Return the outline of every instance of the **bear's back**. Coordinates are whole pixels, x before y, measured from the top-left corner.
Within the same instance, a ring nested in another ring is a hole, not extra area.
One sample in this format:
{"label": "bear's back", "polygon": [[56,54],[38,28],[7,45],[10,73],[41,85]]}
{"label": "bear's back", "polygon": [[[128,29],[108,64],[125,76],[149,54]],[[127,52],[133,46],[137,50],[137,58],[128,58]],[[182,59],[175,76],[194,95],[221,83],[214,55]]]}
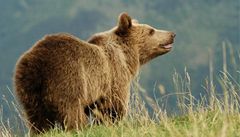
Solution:
{"label": "bear's back", "polygon": [[[58,107],[60,104],[68,102],[69,104],[73,103],[80,98],[84,99],[86,95],[87,90],[101,90],[97,86],[107,82],[106,74],[108,70],[106,58],[101,48],[91,44],[85,42],[71,35],[67,34],[55,34],[45,36],[42,40],[38,41],[35,45],[20,58],[16,66],[15,79],[15,84],[16,92],[22,102],[34,97],[41,98],[38,102],[42,102],[53,105]],[[89,83],[91,77],[98,77],[99,79],[91,80],[91,83]],[[83,102],[88,103],[89,101],[82,100]],[[94,99],[98,97],[90,97]],[[96,72],[97,69],[100,72]],[[92,86],[96,84],[96,87]],[[92,66],[97,66],[97,68]]]}

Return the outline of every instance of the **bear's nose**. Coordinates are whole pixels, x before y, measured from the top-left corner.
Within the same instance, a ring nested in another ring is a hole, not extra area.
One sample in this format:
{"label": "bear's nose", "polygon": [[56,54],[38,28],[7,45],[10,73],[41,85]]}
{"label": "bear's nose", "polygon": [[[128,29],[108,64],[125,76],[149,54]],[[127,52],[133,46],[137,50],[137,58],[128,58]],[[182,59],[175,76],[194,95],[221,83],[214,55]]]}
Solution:
{"label": "bear's nose", "polygon": [[171,32],[171,36],[174,38],[176,35],[174,32]]}

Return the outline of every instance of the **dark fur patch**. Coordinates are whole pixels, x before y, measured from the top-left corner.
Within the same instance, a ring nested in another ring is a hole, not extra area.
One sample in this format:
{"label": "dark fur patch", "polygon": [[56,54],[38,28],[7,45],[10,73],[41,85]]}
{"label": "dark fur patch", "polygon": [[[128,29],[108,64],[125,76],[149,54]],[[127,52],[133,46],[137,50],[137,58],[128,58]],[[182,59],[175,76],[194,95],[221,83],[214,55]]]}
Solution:
{"label": "dark fur patch", "polygon": [[100,98],[91,104],[90,104],[84,108],[84,111],[87,116],[88,116],[93,112],[91,111],[100,107],[102,106],[100,105],[102,105],[106,102],[106,98],[104,97],[100,97]]}
{"label": "dark fur patch", "polygon": [[92,36],[92,37],[88,39],[88,43],[95,44],[97,45],[101,43],[103,39],[103,38],[104,37],[100,36],[94,35],[96,36]]}

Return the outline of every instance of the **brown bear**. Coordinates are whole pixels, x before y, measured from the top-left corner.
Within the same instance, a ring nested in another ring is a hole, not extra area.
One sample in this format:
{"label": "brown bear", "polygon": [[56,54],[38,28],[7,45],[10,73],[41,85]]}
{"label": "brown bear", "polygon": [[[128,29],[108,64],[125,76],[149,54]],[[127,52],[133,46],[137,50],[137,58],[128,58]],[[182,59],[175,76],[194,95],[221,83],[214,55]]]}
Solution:
{"label": "brown bear", "polygon": [[[108,31],[95,34],[88,41],[84,41],[72,35],[64,33],[49,35],[40,40],[31,48],[21,56],[16,65],[14,80],[16,94],[26,114],[28,124],[32,133],[41,133],[50,129],[56,124],[60,125],[68,130],[73,129],[80,129],[88,124],[92,110],[97,109],[104,117],[108,118],[113,122],[121,120],[127,112],[130,93],[130,83],[139,70],[140,66],[158,56],[166,53],[171,50],[175,35],[173,32],[158,30],[146,24],[139,24],[136,20],[132,20],[130,16],[126,13],[120,14],[117,26]],[[106,120],[101,118],[96,116],[97,121],[101,121]]]}

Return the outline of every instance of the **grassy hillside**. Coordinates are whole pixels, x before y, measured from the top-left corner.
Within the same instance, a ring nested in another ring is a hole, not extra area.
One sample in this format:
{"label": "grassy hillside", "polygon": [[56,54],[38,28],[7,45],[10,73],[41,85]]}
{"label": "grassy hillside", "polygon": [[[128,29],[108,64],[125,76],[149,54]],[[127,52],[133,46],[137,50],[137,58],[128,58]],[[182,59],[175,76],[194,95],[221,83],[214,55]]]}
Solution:
{"label": "grassy hillside", "polygon": [[105,127],[107,126],[94,126],[87,129],[83,131],[70,132],[66,132],[56,129],[53,130],[41,136],[41,137],[60,136],[70,137],[73,136],[99,137],[142,137],[185,137],[228,137],[235,137],[240,136],[240,129],[239,125],[240,123],[240,119],[239,115],[235,114],[225,114],[219,111],[204,111],[202,109],[200,113],[190,113],[186,116],[170,118],[164,115],[165,114],[160,114],[161,119],[160,123],[157,123],[148,119],[143,120],[139,120],[139,123],[132,120],[126,120],[116,125]]}
{"label": "grassy hillside", "polygon": [[107,127],[105,126],[94,126],[87,129],[83,131],[70,132],[66,132],[56,129],[53,130],[43,135],[39,135],[42,137],[59,136],[70,137],[74,136],[91,137],[147,137],[236,137],[240,136],[240,128],[239,126],[240,122],[240,118],[238,114],[225,114],[221,112],[217,111],[202,111],[199,113],[194,114],[194,113],[186,115],[186,116],[170,118],[162,114],[161,115],[160,123],[157,123],[149,119],[147,120],[140,120],[139,123],[130,120],[126,120],[122,122],[117,125]]}

